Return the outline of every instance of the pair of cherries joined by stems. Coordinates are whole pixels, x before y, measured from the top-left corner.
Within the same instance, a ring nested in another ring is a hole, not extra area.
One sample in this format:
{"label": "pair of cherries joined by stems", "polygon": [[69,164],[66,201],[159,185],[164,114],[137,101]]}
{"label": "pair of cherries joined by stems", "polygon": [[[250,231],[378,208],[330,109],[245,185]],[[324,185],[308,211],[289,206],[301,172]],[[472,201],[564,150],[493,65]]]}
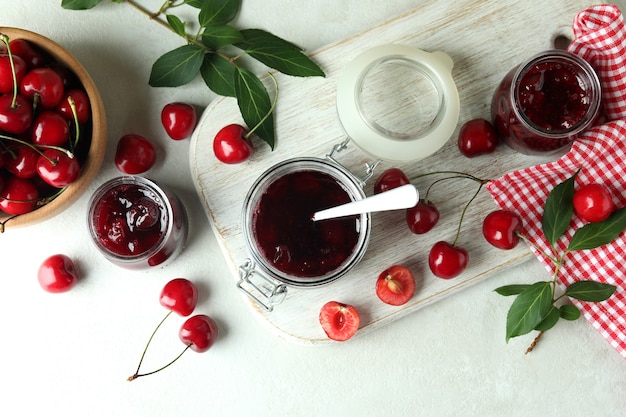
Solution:
{"label": "pair of cherries joined by stems", "polygon": [[198,291],[196,285],[186,278],[175,278],[166,283],[160,294],[159,303],[169,311],[154,330],[145,347],[135,373],[127,379],[132,381],[140,377],[151,375],[161,371],[173,364],[189,349],[199,353],[207,351],[214,343],[218,335],[218,326],[212,318],[203,314],[194,315],[185,320],[179,330],[179,338],[185,345],[184,350],[170,362],[161,368],[145,373],[140,373],[140,369],[148,348],[156,332],[173,311],[184,318],[191,315],[195,309],[198,299]]}
{"label": "pair of cherries joined by stems", "polygon": [[[431,271],[435,276],[444,279],[451,279],[461,274],[466,268],[469,262],[469,254],[467,250],[457,245],[464,214],[468,207],[488,180],[484,180],[465,173],[449,171],[430,173],[434,174],[449,174],[445,178],[434,181],[427,190],[424,197],[420,199],[416,205],[406,210],[406,223],[411,232],[418,234],[425,234],[434,228],[440,218],[440,214],[435,204],[427,197],[432,186],[443,180],[452,179],[467,179],[477,182],[479,185],[477,190],[463,210],[455,238],[453,242],[442,240],[437,242],[431,247],[428,258],[428,264]],[[501,249],[512,249],[519,243],[522,226],[522,219],[515,213],[508,210],[495,210],[484,219],[482,231],[485,239],[492,245]],[[397,168],[390,168],[382,173],[377,179],[374,188],[376,194],[411,182],[403,171]]]}

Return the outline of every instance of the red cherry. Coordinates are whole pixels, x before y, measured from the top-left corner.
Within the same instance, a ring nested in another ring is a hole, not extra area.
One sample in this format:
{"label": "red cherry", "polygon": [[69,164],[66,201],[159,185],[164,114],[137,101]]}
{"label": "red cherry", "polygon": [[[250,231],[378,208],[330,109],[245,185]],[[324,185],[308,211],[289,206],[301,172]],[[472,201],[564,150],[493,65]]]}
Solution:
{"label": "red cherry", "polygon": [[578,188],[574,193],[573,200],[574,212],[583,220],[589,222],[599,222],[607,219],[613,211],[615,207],[611,194],[607,187],[603,184],[597,183],[591,183]]}
{"label": "red cherry", "polygon": [[460,129],[458,139],[458,147],[461,153],[467,157],[471,157],[494,152],[498,144],[498,137],[494,126],[488,121],[484,119],[474,119],[465,123]]}
{"label": "red cherry", "polygon": [[43,154],[38,157],[36,168],[40,178],[50,185],[57,188],[63,188],[73,183],[80,175],[80,165],[77,159],[73,154],[57,149],[46,149]]}
{"label": "red cherry", "polygon": [[244,127],[237,124],[231,124],[221,129],[216,135],[214,139],[213,146],[214,153],[218,160],[225,163],[230,164],[240,163],[248,159],[252,155],[254,148],[248,136],[247,138],[248,130]]}
{"label": "red cherry", "polygon": [[31,135],[31,139],[34,145],[55,146],[61,146],[65,145],[69,138],[70,130],[69,125],[65,118],[60,114],[56,112],[48,110],[43,110],[36,116],[32,126]]}
{"label": "red cherry", "polygon": [[487,215],[483,221],[482,231],[485,238],[490,244],[497,248],[505,250],[510,250],[517,246],[520,240],[520,234],[522,231],[522,219],[515,213],[508,210],[501,209],[492,212]]}
{"label": "red cherry", "polygon": [[150,169],[156,163],[156,150],[153,144],[144,137],[136,134],[129,134],[123,136],[118,142],[115,157],[115,163],[117,168],[122,172],[128,174],[140,174]]}
{"label": "red cherry", "polygon": [[32,105],[27,99],[20,95],[15,98],[15,103],[12,94],[7,94],[0,96],[0,129],[11,134],[21,134],[27,131],[31,124],[33,116]]}
{"label": "red cherry", "polygon": [[31,178],[36,175],[36,168],[37,160],[40,156],[39,152],[31,147],[23,145],[15,145],[7,148],[7,152],[4,153],[3,157],[5,169],[12,174],[17,177],[26,179]]}
{"label": "red cherry", "polygon": [[381,273],[378,278],[376,284],[376,293],[380,300],[387,304],[397,306],[405,304],[413,297],[416,287],[416,283],[412,272],[406,267],[399,265],[394,265]]}
{"label": "red cherry", "polygon": [[[13,93],[14,89],[14,83],[13,70],[11,66],[11,60],[8,54],[2,53],[0,56],[0,93]],[[20,83],[27,71],[27,66],[24,60],[18,56],[13,55],[13,67],[15,70],[15,76],[18,88]]]}
{"label": "red cherry", "polygon": [[330,339],[337,341],[346,341],[356,334],[360,324],[360,317],[356,308],[350,305],[334,301],[330,301],[322,306],[319,316],[319,320],[323,330]]}
{"label": "red cherry", "polygon": [[374,187],[374,193],[377,194],[411,183],[410,182],[405,173],[401,170],[397,168],[391,168],[382,172],[375,182]]}
{"label": "red cherry", "polygon": [[9,42],[12,54],[18,56],[24,60],[29,69],[43,66],[45,64],[46,58],[38,49],[29,42],[23,39],[15,39]]}
{"label": "red cherry", "polygon": [[467,266],[469,259],[468,252],[464,249],[453,245],[444,241],[440,241],[435,243],[430,251],[428,261],[431,272],[437,277],[445,279],[450,279],[459,275]]}
{"label": "red cherry", "polygon": [[431,230],[438,222],[440,215],[439,211],[431,201],[427,201],[423,199],[419,199],[418,203],[413,207],[406,210],[406,221],[409,228],[414,234],[424,234]]}
{"label": "red cherry", "polygon": [[21,94],[33,100],[37,96],[40,104],[45,108],[51,109],[57,106],[61,101],[64,95],[64,89],[63,80],[59,74],[51,68],[40,67],[33,69],[26,73],[20,85],[20,90]]}
{"label": "red cherry", "polygon": [[173,102],[165,105],[161,113],[161,121],[168,135],[175,140],[181,140],[190,136],[196,126],[197,120],[197,114],[195,108],[189,104],[178,102]]}
{"label": "red cherry", "polygon": [[184,322],[179,331],[179,337],[181,341],[187,345],[193,350],[200,353],[208,350],[213,344],[218,334],[218,328],[214,320],[205,315],[196,315],[189,318]]}
{"label": "red cherry", "polygon": [[57,254],[49,257],[43,261],[38,270],[37,276],[39,283],[44,290],[53,293],[67,292],[74,287],[78,280],[78,275],[72,259],[65,255]]}
{"label": "red cherry", "polygon": [[76,114],[79,124],[83,124],[90,120],[91,114],[91,110],[89,98],[86,92],[81,89],[70,89],[65,94],[60,103],[57,107],[56,110],[67,119],[74,122],[74,115],[69,100],[70,96],[72,98],[76,110]]}
{"label": "red cherry", "polygon": [[198,298],[198,293],[196,285],[192,282],[184,278],[175,278],[167,283],[162,290],[160,296],[160,304],[164,307],[182,316],[188,316],[192,313],[196,306]]}
{"label": "red cherry", "polygon": [[0,194],[0,209],[6,213],[16,215],[27,213],[35,209],[39,194],[37,189],[33,183],[29,180],[10,176]]}

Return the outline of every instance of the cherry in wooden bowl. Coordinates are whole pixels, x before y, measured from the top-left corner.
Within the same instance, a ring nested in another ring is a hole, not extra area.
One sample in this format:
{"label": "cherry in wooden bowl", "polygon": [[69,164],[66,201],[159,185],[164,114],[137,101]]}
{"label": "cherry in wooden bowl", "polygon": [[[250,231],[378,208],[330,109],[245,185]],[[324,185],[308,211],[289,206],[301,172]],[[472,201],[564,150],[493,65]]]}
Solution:
{"label": "cherry in wooden bowl", "polygon": [[[5,35],[12,41],[19,39],[26,41],[46,57],[46,66],[55,68],[59,70],[63,78],[67,77],[74,80],[75,87],[81,88],[86,93],[89,104],[88,122],[80,123],[80,134],[79,145],[74,150],[80,166],[80,172],[78,178],[65,187],[45,191],[54,198],[41,202],[31,211],[21,214],[8,213],[0,208],[0,231],[8,230],[14,228],[33,225],[53,217],[65,210],[80,198],[97,174],[102,164],[106,149],[107,126],[104,106],[99,92],[91,76],[76,58],[56,42],[42,35],[23,29],[7,27],[0,27],[0,33]],[[18,137],[26,141],[32,141],[32,132],[15,135],[0,129],[0,135]],[[5,187],[11,175],[6,173],[6,165],[0,171]],[[2,152],[6,152],[9,140],[3,140]],[[42,111],[38,109],[34,111],[33,120]],[[1,44],[0,49],[5,49],[7,45]],[[37,198],[48,197],[47,193]],[[10,92],[0,95],[13,94]]]}

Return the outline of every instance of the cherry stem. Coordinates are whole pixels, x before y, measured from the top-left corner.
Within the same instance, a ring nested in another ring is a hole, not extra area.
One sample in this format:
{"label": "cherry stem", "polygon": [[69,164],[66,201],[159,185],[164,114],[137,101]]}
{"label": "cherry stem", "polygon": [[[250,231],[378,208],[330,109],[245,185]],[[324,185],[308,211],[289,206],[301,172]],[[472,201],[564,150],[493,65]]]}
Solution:
{"label": "cherry stem", "polygon": [[444,170],[442,171],[437,171],[426,173],[420,174],[416,176],[411,178],[411,182],[416,179],[432,175],[447,174],[453,174],[458,177],[462,177],[470,179],[475,181],[481,183],[485,184],[491,180],[486,179],[482,179],[470,174],[463,172],[448,170]]}
{"label": "cherry stem", "polygon": [[274,99],[271,106],[269,110],[259,122],[251,129],[249,131],[245,136],[245,138],[249,138],[272,114],[275,108],[277,102],[278,96],[278,84],[274,76],[270,73],[268,73],[269,77],[271,78],[274,83],[275,89],[275,94]]}
{"label": "cherry stem", "polygon": [[154,337],[158,330],[168,317],[172,314],[172,310],[170,310],[165,316],[158,324],[153,331],[148,341],[145,346],[140,359],[136,370],[134,375],[131,377],[129,377],[129,380],[136,378],[139,372],[141,366],[144,359],[149,346]]}
{"label": "cherry stem", "polygon": [[[36,146],[26,141],[13,137],[5,135],[0,134],[0,139],[4,139],[6,140],[15,142],[28,147],[34,150],[41,156],[47,159],[50,164],[54,166],[56,165],[56,161],[43,153],[40,148],[51,149],[57,150],[64,153],[70,157],[74,157],[74,154],[70,151],[62,147],[50,145],[40,145]],[[6,148],[8,152],[12,153],[12,151],[8,148]]]}
{"label": "cherry stem", "polygon": [[12,73],[13,83],[13,96],[12,101],[11,108],[15,108],[18,93],[17,78],[16,73],[13,56],[11,51],[9,37],[6,35],[0,33],[0,38],[6,46]]}
{"label": "cherry stem", "polygon": [[75,102],[71,96],[68,96],[67,100],[70,106],[72,113],[74,123],[75,127],[75,138],[74,142],[69,142],[72,146],[72,150],[77,147],[80,137],[80,123],[79,125],[77,110]]}
{"label": "cherry stem", "polygon": [[528,354],[533,351],[536,346],[543,335],[544,333],[544,331],[540,331],[533,341],[527,349],[525,353],[526,354]]}
{"label": "cherry stem", "polygon": [[472,197],[466,204],[461,214],[455,238],[452,244],[454,246],[456,246],[456,244],[460,235],[461,227],[467,210],[471,204],[478,195],[484,184],[484,182],[480,182],[479,186],[476,191]]}
{"label": "cherry stem", "polygon": [[187,344],[183,351],[171,361],[167,364],[153,371],[147,373],[139,374],[138,371],[127,379],[128,381],[132,381],[140,377],[151,375],[161,371],[165,369],[175,363],[192,345],[192,343],[188,343],[190,344]]}

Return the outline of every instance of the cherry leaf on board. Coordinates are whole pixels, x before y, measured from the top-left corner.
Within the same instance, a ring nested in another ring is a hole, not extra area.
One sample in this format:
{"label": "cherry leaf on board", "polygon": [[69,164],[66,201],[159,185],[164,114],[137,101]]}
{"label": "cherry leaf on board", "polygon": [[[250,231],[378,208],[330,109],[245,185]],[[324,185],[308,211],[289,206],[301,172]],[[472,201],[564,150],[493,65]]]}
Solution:
{"label": "cherry leaf on board", "polygon": [[254,133],[268,144],[273,150],[275,142],[273,117],[270,113],[272,110],[272,102],[265,86],[257,76],[248,70],[237,66],[235,73],[235,77],[234,81],[236,97],[241,114],[246,124],[249,129],[255,129]]}
{"label": "cherry leaf on board", "polygon": [[544,206],[544,212],[542,218],[542,229],[544,234],[550,245],[554,247],[555,243],[564,233],[568,227],[571,221],[573,213],[573,205],[572,203],[574,191],[574,182],[578,172],[577,170],[572,176],[563,182],[555,186],[549,194]]}
{"label": "cherry leaf on board", "polygon": [[153,65],[149,81],[149,85],[155,87],[175,87],[189,83],[198,74],[203,61],[204,49],[196,45],[189,44],[179,47],[166,53],[159,58]]}

